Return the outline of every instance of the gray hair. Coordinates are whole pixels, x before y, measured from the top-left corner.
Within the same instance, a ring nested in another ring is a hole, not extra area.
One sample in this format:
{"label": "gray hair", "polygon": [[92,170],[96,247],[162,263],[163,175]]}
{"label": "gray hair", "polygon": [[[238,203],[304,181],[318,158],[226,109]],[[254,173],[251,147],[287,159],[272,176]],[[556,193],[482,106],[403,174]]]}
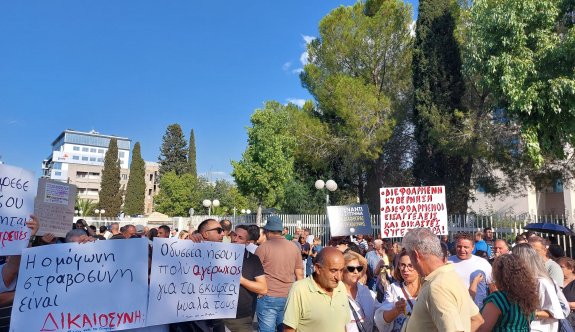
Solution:
{"label": "gray hair", "polygon": [[374,242],[374,247],[377,248],[381,248],[383,244],[383,241],[380,239],[375,239]]}
{"label": "gray hair", "polygon": [[536,252],[529,244],[525,243],[521,243],[512,248],[512,253],[521,259],[526,265],[528,269],[532,274],[536,278],[544,278],[550,281],[552,281],[545,267],[543,259]]}
{"label": "gray hair", "polygon": [[74,242],[73,239],[75,237],[79,237],[83,235],[86,235],[86,233],[84,230],[80,229],[73,229],[68,232],[67,233],[65,237],[65,242],[67,243]]}
{"label": "gray hair", "polygon": [[403,238],[402,243],[402,247],[409,253],[410,253],[416,250],[422,255],[432,255],[437,257],[443,259],[444,255],[440,242],[439,238],[428,228],[416,228],[409,230]]}

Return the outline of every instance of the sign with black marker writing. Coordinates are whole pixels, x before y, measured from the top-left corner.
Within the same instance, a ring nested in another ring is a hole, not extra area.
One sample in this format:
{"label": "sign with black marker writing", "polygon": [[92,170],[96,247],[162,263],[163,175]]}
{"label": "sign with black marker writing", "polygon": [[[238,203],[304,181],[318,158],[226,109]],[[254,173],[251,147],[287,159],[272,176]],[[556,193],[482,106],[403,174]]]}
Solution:
{"label": "sign with black marker writing", "polygon": [[34,210],[34,198],[36,195],[36,183],[34,173],[21,168],[0,164],[0,255],[19,255],[26,246],[27,248],[31,233],[26,224]]}
{"label": "sign with black marker writing", "polygon": [[176,322],[226,318],[235,318],[238,303],[239,285],[245,249],[245,245],[211,242],[195,243],[189,240],[166,239],[154,238],[153,247],[152,267],[151,271],[147,325],[156,325]]}
{"label": "sign with black marker writing", "polygon": [[327,213],[330,225],[330,234],[333,236],[338,236],[362,234],[371,234],[372,232],[369,210],[367,205],[347,205],[343,206],[327,206]]}
{"label": "sign with black marker writing", "polygon": [[51,331],[107,331],[145,327],[145,320],[148,284],[148,241],[144,239],[129,239],[125,240],[101,241],[84,244],[73,243],[49,245],[23,250],[17,286],[12,310],[10,330],[14,332]]}
{"label": "sign with black marker writing", "polygon": [[68,184],[53,180],[41,178],[38,182],[37,196],[35,202],[35,215],[41,221],[39,230],[37,234],[42,235],[49,233],[53,234],[57,237],[65,237],[67,232],[72,228],[76,194],[77,189],[75,185]]}

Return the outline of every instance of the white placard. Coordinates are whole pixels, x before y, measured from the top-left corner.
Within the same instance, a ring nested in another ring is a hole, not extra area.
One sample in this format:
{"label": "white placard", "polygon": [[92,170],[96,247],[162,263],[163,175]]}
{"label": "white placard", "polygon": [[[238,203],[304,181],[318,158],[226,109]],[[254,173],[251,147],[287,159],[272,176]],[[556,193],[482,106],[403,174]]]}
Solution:
{"label": "white placard", "polygon": [[35,202],[35,210],[34,214],[40,219],[40,228],[37,234],[42,235],[49,233],[53,234],[57,237],[65,237],[67,232],[72,229],[72,225],[74,216],[75,199],[77,190],[75,185],[60,182],[44,178],[40,178],[38,182],[37,196]]}
{"label": "white placard", "polygon": [[131,329],[145,326],[148,283],[148,241],[144,239],[98,241],[86,244],[73,243],[48,245],[24,250],[22,255],[17,287],[12,311],[10,330],[14,332],[45,331],[105,331]]}
{"label": "white placard", "polygon": [[16,167],[0,164],[0,255],[20,255],[23,249],[27,247],[30,236],[30,229],[26,226],[26,222],[34,211],[34,198],[36,195],[37,186],[33,172]]}
{"label": "white placard", "polygon": [[226,318],[235,318],[238,303],[239,283],[243,261],[245,245],[210,242],[195,243],[189,240],[166,239],[154,238],[147,325],[156,325],[176,322]]}
{"label": "white placard", "polygon": [[406,187],[380,188],[381,208],[381,216],[380,220],[382,229],[381,232],[382,238],[403,237],[409,229],[423,227],[430,228],[436,235],[444,235],[448,233],[447,224],[448,221],[444,186],[427,186],[425,187]]}

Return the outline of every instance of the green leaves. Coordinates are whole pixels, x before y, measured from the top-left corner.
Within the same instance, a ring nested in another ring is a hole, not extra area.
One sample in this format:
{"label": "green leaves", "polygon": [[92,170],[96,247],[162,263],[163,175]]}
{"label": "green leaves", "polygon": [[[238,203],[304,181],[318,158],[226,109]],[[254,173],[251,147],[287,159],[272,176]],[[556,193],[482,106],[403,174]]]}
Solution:
{"label": "green leaves", "polygon": [[122,202],[122,193],[120,190],[120,165],[118,161],[118,147],[116,138],[111,138],[108,149],[105,155],[104,166],[102,173],[101,188],[99,192],[99,208],[105,210],[105,217],[115,217],[120,213]]}
{"label": "green leaves", "polygon": [[124,213],[127,215],[139,215],[144,213],[144,205],[146,185],[145,182],[145,163],[141,155],[140,143],[136,141],[132,153],[132,160],[130,166],[130,173],[127,185],[124,206]]}

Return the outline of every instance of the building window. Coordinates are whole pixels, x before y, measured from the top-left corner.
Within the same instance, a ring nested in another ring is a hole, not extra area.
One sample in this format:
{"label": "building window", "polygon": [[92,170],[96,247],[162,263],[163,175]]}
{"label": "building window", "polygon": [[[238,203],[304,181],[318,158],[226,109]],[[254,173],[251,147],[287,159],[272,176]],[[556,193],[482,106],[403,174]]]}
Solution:
{"label": "building window", "polygon": [[151,196],[152,194],[152,189],[149,189],[148,192],[148,196]]}
{"label": "building window", "polygon": [[60,162],[55,162],[52,167],[54,168],[52,169],[61,170],[62,168],[62,163]]}
{"label": "building window", "polygon": [[98,153],[101,154],[105,153],[104,152],[104,150],[102,149],[98,149]]}
{"label": "building window", "polygon": [[76,146],[73,146],[73,151],[80,151],[80,147]]}
{"label": "building window", "polygon": [[90,159],[86,156],[82,156],[82,161],[87,161]]}
{"label": "building window", "polygon": [[55,171],[54,174],[56,176],[61,176],[61,172],[59,171]]}
{"label": "building window", "polygon": [[122,158],[125,156],[125,152],[121,151],[119,153],[119,157]]}
{"label": "building window", "polygon": [[92,153],[96,153],[97,149],[96,151],[96,148],[90,148],[90,152]]}
{"label": "building window", "polygon": [[562,179],[556,179],[553,185],[553,192],[558,193],[563,192],[563,183]]}
{"label": "building window", "polygon": [[149,177],[149,181],[152,182],[153,180],[153,174],[150,174]]}
{"label": "building window", "polygon": [[121,174],[122,181],[123,180],[127,180],[128,176],[127,178],[127,174]]}
{"label": "building window", "polygon": [[90,157],[89,160],[92,161],[96,161],[96,157]]}
{"label": "building window", "polygon": [[83,152],[87,152],[90,150],[86,147],[83,147],[82,150]]}
{"label": "building window", "polygon": [[97,162],[103,162],[103,158],[97,158]]}
{"label": "building window", "polygon": [[75,160],[79,160],[80,159],[78,155],[75,155],[71,157],[73,158],[71,159]]}

